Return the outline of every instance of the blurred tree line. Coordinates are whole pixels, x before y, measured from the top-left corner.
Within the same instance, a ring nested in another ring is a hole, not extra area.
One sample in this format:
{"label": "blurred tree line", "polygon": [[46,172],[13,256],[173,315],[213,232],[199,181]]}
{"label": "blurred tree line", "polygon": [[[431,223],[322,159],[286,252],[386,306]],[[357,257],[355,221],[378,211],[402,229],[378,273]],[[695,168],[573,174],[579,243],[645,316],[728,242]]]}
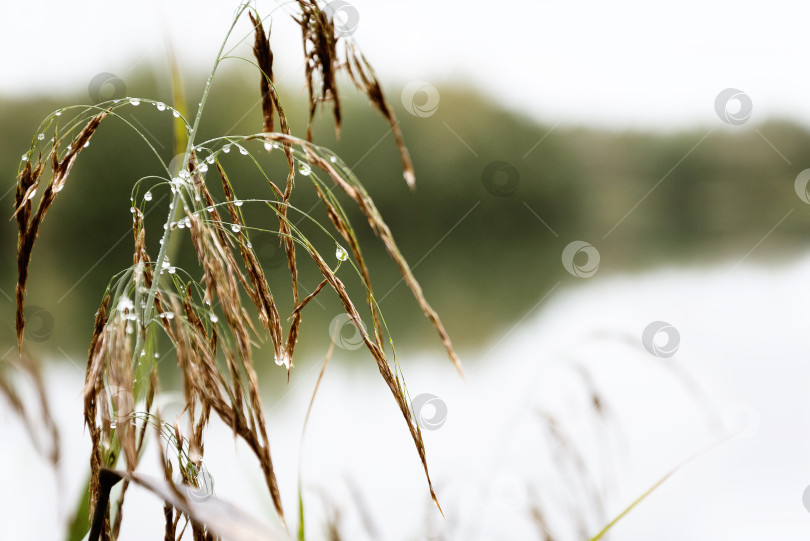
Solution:
{"label": "blurred tree line", "polygon": [[[564,271],[561,250],[572,240],[586,240],[600,251],[600,267],[594,278],[665,264],[687,265],[725,259],[734,263],[754,248],[747,260],[768,262],[776,255],[804,252],[810,227],[810,208],[793,189],[797,173],[810,166],[810,133],[784,120],[730,128],[722,123],[677,133],[616,132],[541,124],[474,93],[451,88],[438,88],[439,105],[429,116],[416,116],[403,107],[399,89],[388,88],[388,101],[396,111],[416,168],[417,190],[411,193],[402,178],[399,158],[388,124],[345,84],[343,132],[337,141],[331,126],[329,103],[316,122],[315,141],[336,151],[364,183],[399,242],[402,251],[461,351],[500,337],[560,280],[565,287],[581,281]],[[89,339],[94,313],[110,276],[131,264],[130,186],[141,176],[161,173],[159,162],[122,122],[108,119],[79,158],[66,187],[46,219],[33,256],[28,305],[43,312],[30,347],[80,357]],[[351,213],[369,261],[377,296],[399,348],[442,348],[397,273],[359,213]],[[1,205],[11,217],[16,168],[43,117],[64,105],[91,102],[86,91],[57,96],[0,99],[0,178],[5,179]],[[216,81],[203,125],[203,138],[227,133],[248,134],[261,130],[258,81],[236,70],[225,73]],[[6,323],[0,343],[13,344],[13,294],[16,277],[16,222],[0,219],[0,315]],[[125,110],[124,116],[143,130],[168,163],[173,154],[171,115],[145,105]],[[340,310],[326,303],[307,308],[300,352],[323,353],[329,322]],[[237,151],[224,159],[239,198],[268,197],[266,183]],[[253,241],[270,273],[271,285],[285,303],[289,280],[281,251],[268,235],[257,234]],[[126,77],[126,94],[171,102],[169,84],[149,71]],[[295,134],[303,136],[306,126],[305,89],[282,87],[281,94]],[[154,228],[148,244],[154,258],[167,204],[156,195],[146,226]],[[308,180],[299,176],[295,204],[306,211],[317,202]],[[246,204],[244,210],[268,228],[277,223],[268,209]],[[307,292],[320,281],[313,266],[302,264],[302,285]],[[202,88],[198,77],[189,77],[186,89]],[[285,171],[279,160],[275,180],[282,185]],[[411,100],[417,105],[431,96],[417,92]],[[189,249],[180,258],[196,270]],[[209,172],[209,185],[219,183]]]}

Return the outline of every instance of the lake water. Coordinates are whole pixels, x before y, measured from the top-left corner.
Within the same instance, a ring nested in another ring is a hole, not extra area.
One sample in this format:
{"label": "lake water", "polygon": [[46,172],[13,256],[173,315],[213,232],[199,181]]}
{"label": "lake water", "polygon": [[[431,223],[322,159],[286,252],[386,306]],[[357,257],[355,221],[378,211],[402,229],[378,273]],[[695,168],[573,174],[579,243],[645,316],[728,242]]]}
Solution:
{"label": "lake water", "polygon": [[[400,355],[410,396],[434,395],[420,411],[429,429],[423,430],[430,470],[446,519],[430,504],[422,469],[402,418],[371,360],[346,367],[346,351],[338,349],[328,368],[301,448],[301,426],[319,367],[301,369],[283,397],[265,397],[273,454],[289,524],[295,524],[298,465],[301,460],[309,538],[325,539],[324,516],[338,513],[347,539],[541,539],[530,509],[538,508],[559,541],[593,534],[669,471],[693,458],[612,529],[611,540],[805,539],[810,533],[810,515],[801,498],[810,481],[810,332],[809,257],[775,267],[723,264],[708,268],[664,269],[639,275],[595,277],[560,285],[491,345],[477,352],[462,352],[467,378],[462,382],[437,345],[433,351]],[[0,516],[8,539],[57,539],[81,487],[89,444],[81,422],[83,368],[63,361],[47,371],[48,392],[61,428],[64,455],[55,474],[33,450],[19,421],[4,402],[0,403],[0,471],[5,489],[0,492]],[[252,455],[216,422],[207,435],[205,459],[218,495],[268,522],[273,511]],[[132,488],[128,493],[121,539],[162,539],[162,503],[143,490]],[[643,331],[657,321],[668,323],[678,336],[659,333],[644,348]],[[157,475],[157,460],[149,453],[142,462],[145,471]]]}

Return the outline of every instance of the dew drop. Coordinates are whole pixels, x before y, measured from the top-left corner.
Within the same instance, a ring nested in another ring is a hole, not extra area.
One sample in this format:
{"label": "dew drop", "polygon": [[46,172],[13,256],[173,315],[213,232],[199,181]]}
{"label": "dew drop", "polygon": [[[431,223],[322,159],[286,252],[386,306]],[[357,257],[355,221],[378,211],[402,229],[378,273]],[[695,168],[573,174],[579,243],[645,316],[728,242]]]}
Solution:
{"label": "dew drop", "polygon": [[306,176],[310,175],[311,171],[311,169],[309,165],[305,163],[301,162],[299,165],[298,169],[301,174],[305,176]]}
{"label": "dew drop", "polygon": [[343,247],[338,244],[336,248],[336,258],[340,261],[345,261],[348,259],[348,255],[346,251]]}
{"label": "dew drop", "polygon": [[38,134],[37,139],[41,141],[42,140],[44,140],[45,136],[43,133],[39,133],[41,134]]}
{"label": "dew drop", "polygon": [[239,200],[238,201],[234,201],[234,205],[238,207],[241,207],[243,205],[243,201]]}
{"label": "dew drop", "polygon": [[118,424],[114,421],[110,423],[110,428],[112,429],[116,429],[117,425]]}
{"label": "dew drop", "polygon": [[129,100],[130,102],[133,106],[137,106],[140,104],[140,100],[135,98],[133,98]]}
{"label": "dew drop", "polygon": [[230,151],[230,147],[229,145],[225,145],[222,149],[223,152],[225,153],[229,153]]}
{"label": "dew drop", "polygon": [[274,148],[273,147],[271,143],[267,142],[263,144],[265,145],[264,146],[265,150],[270,151]]}
{"label": "dew drop", "polygon": [[57,116],[61,116],[62,112],[61,110],[57,110],[55,114]]}
{"label": "dew drop", "polygon": [[336,163],[337,161],[337,157],[335,156],[331,156],[330,158],[330,162],[332,163]]}
{"label": "dew drop", "polygon": [[173,110],[172,113],[175,118],[179,118],[180,116],[180,115],[179,111],[175,110]]}
{"label": "dew drop", "polygon": [[204,173],[208,171],[208,167],[205,163],[198,165],[198,170],[202,173]]}
{"label": "dew drop", "polygon": [[136,211],[135,207],[131,207],[130,210],[130,211],[133,215]]}
{"label": "dew drop", "polygon": [[176,272],[176,267],[169,267],[168,271],[170,275],[171,274],[175,274]]}
{"label": "dew drop", "polygon": [[21,160],[24,162],[28,161],[28,159],[29,159],[27,154],[23,154],[25,155],[22,155]]}
{"label": "dew drop", "polygon": [[243,147],[239,146],[240,153],[243,155],[248,155],[248,150]]}
{"label": "dew drop", "polygon": [[231,230],[235,233],[239,233],[241,230],[241,226],[240,226],[236,224],[232,224],[231,226]]}
{"label": "dew drop", "polygon": [[151,191],[147,191],[144,195],[144,200],[147,201],[151,201],[153,197]]}
{"label": "dew drop", "polygon": [[211,314],[210,317],[210,321],[213,323],[217,323],[218,321],[218,316],[214,315],[216,314]]}
{"label": "dew drop", "polygon": [[206,159],[206,160],[209,164],[213,164],[215,159],[215,158],[214,154],[210,154]]}
{"label": "dew drop", "polygon": [[34,191],[33,189],[27,199],[28,201],[32,200],[35,196],[37,191],[35,188]]}
{"label": "dew drop", "polygon": [[154,356],[154,358],[157,358],[155,359],[159,358],[160,354],[159,356],[159,353],[155,353]]}
{"label": "dew drop", "polygon": [[159,111],[163,111],[167,108],[166,107],[165,103],[161,102],[157,102],[156,105],[157,110]]}
{"label": "dew drop", "polygon": [[290,361],[289,357],[286,353],[282,353],[281,357],[280,358],[277,354],[274,359],[277,366],[284,366],[289,369],[290,365]]}
{"label": "dew drop", "polygon": [[89,146],[90,142],[91,141],[87,141],[83,146],[85,148],[87,148]]}

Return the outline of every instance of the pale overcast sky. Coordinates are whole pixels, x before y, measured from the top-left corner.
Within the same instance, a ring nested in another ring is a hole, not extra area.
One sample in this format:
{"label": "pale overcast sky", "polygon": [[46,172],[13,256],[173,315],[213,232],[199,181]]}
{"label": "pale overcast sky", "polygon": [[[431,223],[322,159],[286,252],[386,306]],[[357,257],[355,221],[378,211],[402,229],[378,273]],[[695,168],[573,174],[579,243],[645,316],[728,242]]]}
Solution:
{"label": "pale overcast sky", "polygon": [[[753,123],[775,116],[796,120],[810,127],[810,66],[806,33],[810,5],[792,0],[777,0],[755,5],[723,0],[683,0],[674,4],[635,0],[561,2],[514,0],[496,2],[411,0],[404,2],[350,1],[359,18],[354,35],[388,86],[421,79],[437,86],[471,84],[510,107],[525,110],[545,122],[662,129],[678,128],[695,124],[716,125],[715,98],[724,88],[738,88],[751,98]],[[139,3],[91,0],[4,0],[0,8],[2,59],[0,66],[0,94],[45,93],[64,88],[84,88],[97,72],[126,73],[139,63],[162,58],[163,29],[167,29],[184,65],[207,69],[238,3],[225,0],[148,0]],[[297,28],[279,16],[273,41],[282,69],[301,67]],[[276,1],[259,0],[265,13],[280,4]]]}

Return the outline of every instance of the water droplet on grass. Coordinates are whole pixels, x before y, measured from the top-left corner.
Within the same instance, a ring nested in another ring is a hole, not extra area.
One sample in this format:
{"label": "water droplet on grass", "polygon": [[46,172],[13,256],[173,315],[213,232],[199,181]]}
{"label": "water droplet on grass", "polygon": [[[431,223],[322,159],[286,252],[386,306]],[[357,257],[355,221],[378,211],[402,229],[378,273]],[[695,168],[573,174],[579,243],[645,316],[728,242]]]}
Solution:
{"label": "water droplet on grass", "polygon": [[346,251],[343,247],[338,244],[336,248],[336,258],[340,261],[345,261],[348,259],[348,255]]}
{"label": "water droplet on grass", "polygon": [[153,197],[151,191],[147,191],[144,195],[144,200],[147,201],[151,201]]}
{"label": "water droplet on grass", "polygon": [[241,230],[241,226],[236,224],[232,224],[231,226],[231,230],[235,233],[239,233]]}
{"label": "water droplet on grass", "polygon": [[140,104],[140,100],[135,98],[131,98],[129,101],[133,106],[137,106]]}
{"label": "water droplet on grass", "polygon": [[311,167],[307,164],[302,162],[303,163],[299,163],[298,169],[299,171],[302,175],[306,176],[310,175],[311,171]]}
{"label": "water droplet on grass", "polygon": [[157,102],[156,105],[157,110],[159,111],[163,111],[167,108],[166,107],[165,103],[161,102]]}

